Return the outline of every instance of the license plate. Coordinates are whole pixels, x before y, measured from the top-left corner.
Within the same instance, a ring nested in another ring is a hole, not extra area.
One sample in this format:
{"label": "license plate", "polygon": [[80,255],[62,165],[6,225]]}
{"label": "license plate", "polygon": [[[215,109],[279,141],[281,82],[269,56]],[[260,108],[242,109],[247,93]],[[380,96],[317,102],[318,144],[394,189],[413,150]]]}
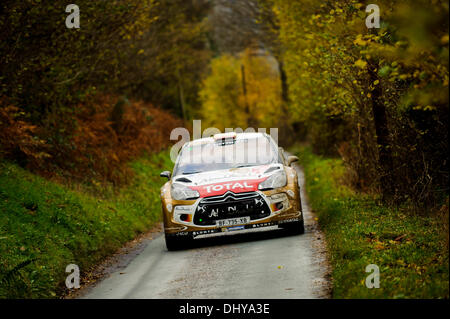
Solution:
{"label": "license plate", "polygon": [[239,218],[234,218],[219,220],[216,221],[216,226],[222,227],[223,226],[234,226],[238,225],[247,224],[250,222],[250,217],[237,217]]}

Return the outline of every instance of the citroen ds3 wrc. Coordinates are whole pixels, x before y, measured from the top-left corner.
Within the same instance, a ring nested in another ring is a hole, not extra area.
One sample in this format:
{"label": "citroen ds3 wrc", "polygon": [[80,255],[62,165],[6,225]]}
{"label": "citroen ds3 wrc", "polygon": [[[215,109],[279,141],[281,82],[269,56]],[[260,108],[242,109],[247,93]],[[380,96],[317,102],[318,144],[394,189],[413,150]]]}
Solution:
{"label": "citroen ds3 wrc", "polygon": [[173,172],[165,171],[159,175],[168,179],[161,189],[161,197],[166,244],[169,251],[185,247],[186,243],[199,236],[235,231],[252,230],[263,227],[278,226],[299,234],[305,232],[297,174],[291,164],[299,159],[294,156],[286,156],[282,148],[278,146],[270,135],[263,133],[231,133],[217,134],[211,137],[194,140],[183,145],[176,160]]}

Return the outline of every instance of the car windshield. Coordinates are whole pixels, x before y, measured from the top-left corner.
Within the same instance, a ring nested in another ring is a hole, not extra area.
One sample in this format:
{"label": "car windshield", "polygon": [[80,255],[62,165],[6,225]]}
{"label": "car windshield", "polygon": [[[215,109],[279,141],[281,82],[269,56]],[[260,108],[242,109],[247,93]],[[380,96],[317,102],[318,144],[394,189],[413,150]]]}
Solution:
{"label": "car windshield", "polygon": [[240,138],[227,143],[211,142],[184,147],[177,160],[174,171],[174,175],[187,175],[216,170],[244,167],[276,163],[278,160],[276,149],[270,142],[268,138],[264,137],[256,138]]}

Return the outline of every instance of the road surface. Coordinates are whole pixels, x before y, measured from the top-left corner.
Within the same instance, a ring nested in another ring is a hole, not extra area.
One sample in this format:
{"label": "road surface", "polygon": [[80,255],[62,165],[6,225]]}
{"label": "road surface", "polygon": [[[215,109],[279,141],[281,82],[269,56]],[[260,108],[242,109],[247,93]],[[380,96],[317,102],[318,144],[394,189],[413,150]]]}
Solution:
{"label": "road surface", "polygon": [[297,166],[302,195],[306,232],[302,235],[289,235],[280,229],[260,230],[256,233],[250,233],[218,236],[214,238],[196,239],[195,246],[187,250],[170,252],[166,250],[164,237],[161,233],[147,243],[139,254],[132,256],[127,265],[113,271],[93,287],[89,287],[82,292],[81,298],[238,298],[328,298],[330,289],[329,274],[323,237],[309,208],[304,192],[304,175],[301,169]]}

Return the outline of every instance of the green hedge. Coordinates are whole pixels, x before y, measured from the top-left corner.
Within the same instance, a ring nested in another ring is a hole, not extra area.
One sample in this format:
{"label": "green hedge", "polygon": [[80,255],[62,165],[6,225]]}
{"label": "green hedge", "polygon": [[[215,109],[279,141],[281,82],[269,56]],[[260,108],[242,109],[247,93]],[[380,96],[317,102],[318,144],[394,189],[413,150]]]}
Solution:
{"label": "green hedge", "polygon": [[160,219],[160,211],[159,190],[164,181],[159,176],[159,172],[172,167],[168,152],[161,153],[142,158],[130,164],[135,173],[132,184],[119,190],[98,185],[70,187],[49,181],[8,162],[0,162],[0,298],[49,298],[56,297],[62,293],[66,276],[65,269],[66,265],[73,263],[80,267],[81,273],[94,265],[140,233],[144,232]]}
{"label": "green hedge", "polygon": [[[445,236],[449,235],[442,231],[441,219],[427,212],[418,213],[410,211],[407,207],[391,208],[378,204],[377,197],[364,194],[359,194],[344,185],[345,169],[341,160],[320,157],[313,154],[308,147],[297,147],[294,151],[299,157],[305,171],[306,179],[306,189],[311,207],[318,215],[319,223],[325,234],[332,268],[333,298],[449,298],[449,262]],[[364,271],[368,264],[377,264],[380,270],[380,288],[367,289],[365,279],[369,274]]]}

